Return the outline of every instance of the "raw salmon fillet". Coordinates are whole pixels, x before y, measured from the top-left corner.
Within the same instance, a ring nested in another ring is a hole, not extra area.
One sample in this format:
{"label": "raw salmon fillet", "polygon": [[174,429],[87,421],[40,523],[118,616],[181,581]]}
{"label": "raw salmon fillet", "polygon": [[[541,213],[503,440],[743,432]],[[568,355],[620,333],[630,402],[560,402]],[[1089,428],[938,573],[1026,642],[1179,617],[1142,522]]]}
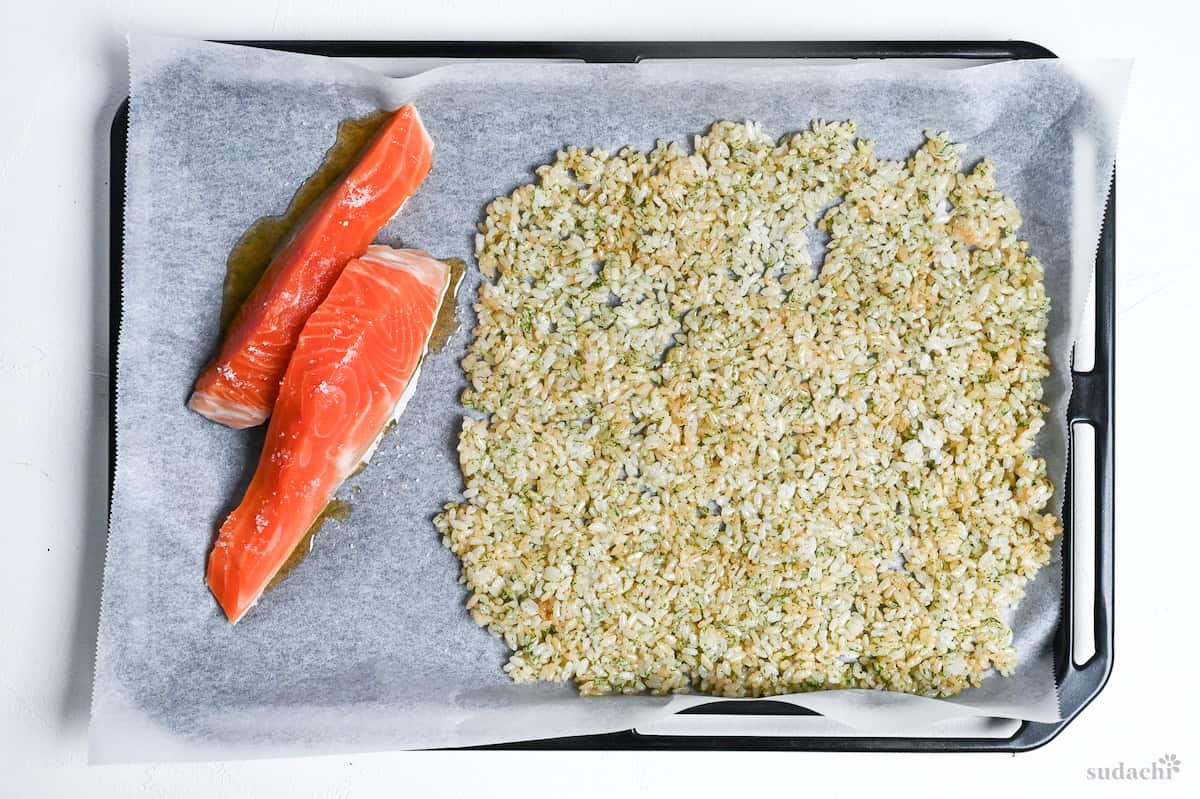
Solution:
{"label": "raw salmon fillet", "polygon": [[371,246],[361,258],[351,259],[322,304],[309,317],[300,334],[271,417],[258,467],[241,503],[224,522],[209,561],[207,582],[231,622],[236,623],[259,597],[347,477],[372,453],[388,422],[399,415],[407,401],[449,281],[449,267],[420,251]]}
{"label": "raw salmon fillet", "polygon": [[303,324],[327,295],[349,260],[362,255],[380,230],[412,196],[431,168],[433,144],[414,106],[407,105],[395,111],[365,147],[352,167],[310,210],[272,261],[230,326],[217,355],[198,378],[188,406],[212,420],[238,429],[261,424],[271,413],[280,384]]}

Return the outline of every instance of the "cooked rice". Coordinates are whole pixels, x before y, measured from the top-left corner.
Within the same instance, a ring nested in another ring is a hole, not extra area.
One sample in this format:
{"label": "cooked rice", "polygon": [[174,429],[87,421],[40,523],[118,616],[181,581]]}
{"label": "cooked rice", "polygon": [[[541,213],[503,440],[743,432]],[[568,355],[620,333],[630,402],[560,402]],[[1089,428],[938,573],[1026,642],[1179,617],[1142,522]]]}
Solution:
{"label": "cooked rice", "polygon": [[[1012,201],[997,191],[988,161],[963,175],[956,146],[933,134],[908,162],[879,160],[851,124],[820,124],[776,143],[755,125],[721,122],[695,141],[694,154],[662,142],[650,153],[570,149],[536,171],[539,180],[491,203],[477,239],[477,260],[486,277],[476,306],[480,323],[463,365],[470,384],[462,402],[481,414],[464,419],[459,446],[466,493],[435,520],[448,545],[461,559],[473,618],[504,638],[512,653],[505,669],[517,681],[574,679],[582,693],[702,691],[725,696],[755,696],[834,687],[866,687],[947,697],[979,682],[991,668],[1009,675],[1017,662],[1006,614],[1047,559],[1061,524],[1045,508],[1052,492],[1044,461],[1030,453],[1046,411],[1041,399],[1048,306],[1039,263],[1016,236],[1022,218]],[[807,249],[811,224],[830,236],[817,278]]]}

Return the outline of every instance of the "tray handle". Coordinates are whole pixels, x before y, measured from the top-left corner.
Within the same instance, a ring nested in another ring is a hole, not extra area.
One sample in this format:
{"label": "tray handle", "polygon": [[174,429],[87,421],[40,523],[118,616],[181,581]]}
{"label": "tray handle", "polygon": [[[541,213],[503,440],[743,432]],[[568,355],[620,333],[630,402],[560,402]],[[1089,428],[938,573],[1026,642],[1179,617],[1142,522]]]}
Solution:
{"label": "tray handle", "polygon": [[[1089,372],[1072,371],[1072,393],[1068,408],[1068,425],[1082,422],[1092,426],[1095,432],[1094,465],[1094,576],[1093,617],[1095,652],[1083,663],[1076,665],[1074,655],[1074,621],[1069,612],[1073,588],[1076,554],[1071,532],[1064,541],[1064,617],[1059,627],[1057,652],[1062,653],[1061,662],[1056,663],[1062,721],[1050,723],[1027,722],[1010,743],[1014,750],[1032,749],[1050,741],[1100,693],[1111,674],[1113,660],[1114,620],[1114,526],[1113,522],[1114,450],[1113,424],[1115,373],[1115,245],[1114,211],[1116,186],[1113,177],[1098,246],[1094,280],[1096,317],[1094,365]],[[1073,514],[1070,480],[1066,488],[1066,512]]]}

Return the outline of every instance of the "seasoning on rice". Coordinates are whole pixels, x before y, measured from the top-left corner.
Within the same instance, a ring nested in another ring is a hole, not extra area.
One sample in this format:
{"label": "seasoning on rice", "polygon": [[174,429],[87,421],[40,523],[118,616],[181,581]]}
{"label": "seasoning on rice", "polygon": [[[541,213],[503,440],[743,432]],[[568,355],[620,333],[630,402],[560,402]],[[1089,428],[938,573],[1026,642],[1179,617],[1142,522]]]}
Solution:
{"label": "seasoning on rice", "polygon": [[[538,180],[492,202],[475,243],[483,273],[475,338],[462,364],[470,384],[459,448],[466,493],[435,519],[447,545],[461,558],[474,620],[502,636],[513,653],[505,669],[517,681],[573,679],[583,694],[698,691],[727,696],[756,696],[835,687],[867,687],[946,697],[978,683],[992,667],[1008,675],[1017,664],[1006,614],[1050,552],[1061,525],[1045,508],[1052,492],[1043,460],[1030,453],[1047,408],[1040,402],[1048,308],[1040,264],[1016,237],[1022,218],[1012,201],[997,191],[988,161],[963,175],[956,146],[933,134],[908,162],[879,160],[851,124],[823,124],[775,142],[754,124],[720,123],[695,141],[694,153],[661,142],[651,153],[570,149],[537,170]],[[813,224],[830,237],[817,277],[807,248]]]}

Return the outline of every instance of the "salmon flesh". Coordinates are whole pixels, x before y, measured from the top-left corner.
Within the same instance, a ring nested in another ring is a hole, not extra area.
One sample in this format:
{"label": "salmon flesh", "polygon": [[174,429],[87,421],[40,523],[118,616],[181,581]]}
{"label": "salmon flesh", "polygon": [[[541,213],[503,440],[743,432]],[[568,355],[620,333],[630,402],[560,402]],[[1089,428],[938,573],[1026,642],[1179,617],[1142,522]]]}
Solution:
{"label": "salmon flesh", "polygon": [[422,252],[373,245],[362,257],[351,259],[324,300],[302,326],[280,388],[257,469],[241,503],[223,523],[208,564],[208,584],[230,621],[236,623],[254,604],[348,476],[371,455],[389,421],[399,416],[410,394],[450,279],[450,267]]}
{"label": "salmon flesh", "polygon": [[414,106],[407,105],[395,111],[371,139],[346,174],[325,193],[299,223],[288,241],[277,253],[230,325],[217,355],[197,379],[188,407],[212,420],[238,429],[261,424],[270,415],[298,336],[307,319],[324,300],[349,260],[362,255],[380,230],[412,196],[431,168],[433,144]]}

